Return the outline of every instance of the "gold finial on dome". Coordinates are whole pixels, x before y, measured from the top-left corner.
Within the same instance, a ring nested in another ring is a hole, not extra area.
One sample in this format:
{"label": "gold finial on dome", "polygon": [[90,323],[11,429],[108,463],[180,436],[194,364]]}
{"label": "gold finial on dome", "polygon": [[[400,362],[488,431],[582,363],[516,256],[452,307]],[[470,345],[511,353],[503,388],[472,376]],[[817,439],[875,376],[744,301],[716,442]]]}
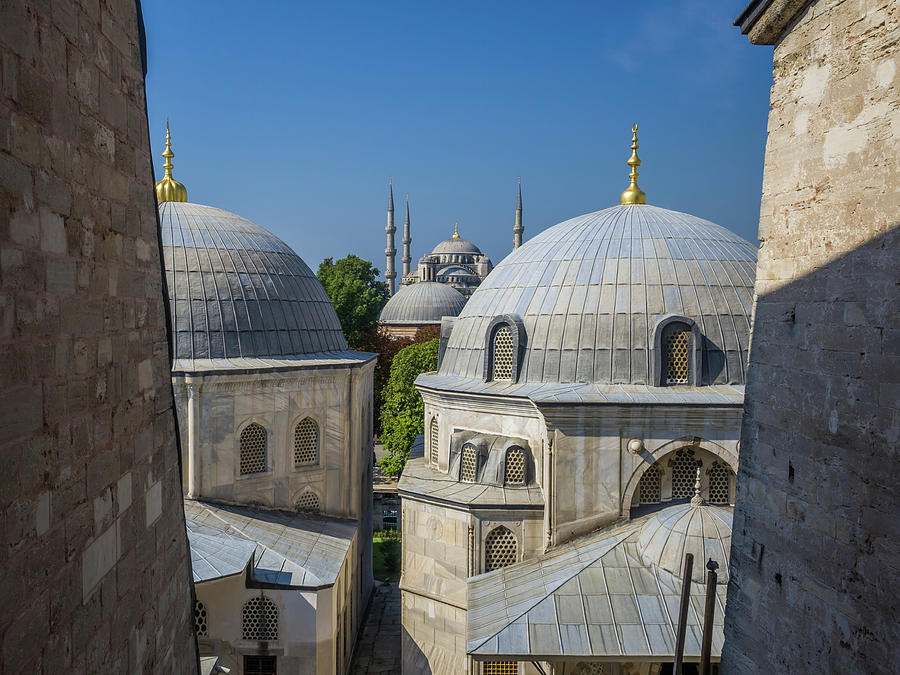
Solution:
{"label": "gold finial on dome", "polygon": [[622,193],[620,201],[621,205],[632,204],[646,204],[646,194],[637,186],[637,179],[639,174],[636,168],[642,164],[638,157],[637,152],[638,147],[637,138],[638,125],[635,123],[632,127],[633,135],[631,148],[632,152],[631,157],[627,160],[627,164],[631,167],[631,171],[629,175],[630,181],[629,187]]}
{"label": "gold finial on dome", "polygon": [[454,229],[454,233],[452,236],[453,239],[458,239],[461,237],[460,236],[458,232],[458,221],[456,221]]}
{"label": "gold finial on dome", "polygon": [[163,179],[156,183],[155,189],[158,202],[187,202],[187,192],[185,186],[172,178],[172,173],[173,165],[171,161],[174,154],[171,148],[171,142],[169,126],[167,121],[166,132],[166,148],[162,154],[166,161],[163,166],[165,172]]}

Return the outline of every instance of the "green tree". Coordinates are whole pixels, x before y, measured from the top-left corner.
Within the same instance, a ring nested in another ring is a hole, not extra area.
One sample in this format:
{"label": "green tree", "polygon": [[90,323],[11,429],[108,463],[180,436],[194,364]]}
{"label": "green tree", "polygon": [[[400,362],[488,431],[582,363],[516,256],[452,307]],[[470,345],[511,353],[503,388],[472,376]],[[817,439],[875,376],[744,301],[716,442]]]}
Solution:
{"label": "green tree", "polygon": [[378,280],[379,270],[373,267],[372,263],[352,254],[335,262],[332,258],[325,258],[318,268],[317,277],[334,305],[345,336],[350,346],[356,348],[363,344],[366,335],[374,329],[379,313],[388,299],[388,288],[386,283]]}
{"label": "green tree", "polygon": [[415,437],[424,432],[424,402],[413,384],[419,374],[435,370],[437,366],[439,339],[433,339],[426,342],[409,345],[403,349],[394,357],[390,371],[390,377],[384,391],[381,417],[382,431],[381,439],[388,454],[380,460],[379,465],[385,475],[396,476],[401,473],[407,459]]}

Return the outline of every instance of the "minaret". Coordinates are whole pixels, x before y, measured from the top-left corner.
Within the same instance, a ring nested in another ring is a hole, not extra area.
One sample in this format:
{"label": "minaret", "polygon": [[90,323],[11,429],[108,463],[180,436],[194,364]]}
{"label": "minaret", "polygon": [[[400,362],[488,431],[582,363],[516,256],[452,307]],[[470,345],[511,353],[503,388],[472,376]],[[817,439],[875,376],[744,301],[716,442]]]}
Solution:
{"label": "minaret", "polygon": [[637,186],[637,179],[639,175],[636,168],[641,165],[641,161],[637,155],[638,146],[637,139],[638,124],[634,123],[632,128],[633,134],[631,149],[633,153],[626,163],[632,168],[629,174],[630,182],[629,187],[622,193],[620,201],[621,205],[634,204],[646,204],[646,194]]}
{"label": "minaret", "polygon": [[519,177],[518,186],[517,207],[516,205],[514,232],[514,250],[521,246],[522,242],[522,236],[524,232],[524,228],[522,222],[522,202],[521,177]]}
{"label": "minaret", "polygon": [[406,212],[404,226],[404,230],[402,242],[403,246],[403,256],[402,258],[403,272],[401,279],[401,283],[410,273],[410,266],[411,260],[410,247],[411,241],[408,193],[406,196]]}
{"label": "minaret", "polygon": [[392,180],[389,179],[389,199],[387,211],[387,224],[385,230],[387,237],[386,247],[385,251],[386,257],[386,264],[385,277],[388,283],[389,295],[392,296],[395,291],[395,282],[396,274],[394,265],[396,250],[394,247],[394,235],[396,231],[394,224],[394,209],[392,187]]}

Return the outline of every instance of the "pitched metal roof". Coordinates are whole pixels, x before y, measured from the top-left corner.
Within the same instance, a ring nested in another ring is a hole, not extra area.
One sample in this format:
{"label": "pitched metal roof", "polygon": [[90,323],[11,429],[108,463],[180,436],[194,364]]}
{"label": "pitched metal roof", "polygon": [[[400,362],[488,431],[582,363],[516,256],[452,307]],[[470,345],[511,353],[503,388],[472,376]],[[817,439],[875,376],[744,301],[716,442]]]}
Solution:
{"label": "pitched metal roof", "polygon": [[390,298],[379,315],[379,322],[387,324],[419,324],[430,323],[439,324],[443,316],[457,316],[466,303],[466,297],[447,284],[435,282],[419,282],[401,286],[397,293]]}
{"label": "pitched metal roof", "polygon": [[539,234],[507,256],[478,287],[456,321],[441,362],[440,375],[482,378],[486,332],[493,318],[506,314],[520,317],[526,332],[518,382],[569,382],[650,384],[650,360],[657,320],[671,313],[695,320],[706,339],[704,368],[713,384],[743,384],[750,337],[750,326],[757,248],[726,229],[698,217],[648,205],[620,205],[565,221]]}
{"label": "pitched metal roof", "polygon": [[276,510],[197,501],[185,499],[184,504],[195,583],[241,572],[249,559],[253,557],[252,577],[255,581],[290,587],[320,587],[334,584],[359,525],[355,521]]}
{"label": "pitched metal roof", "polygon": [[159,207],[166,289],[173,321],[173,350],[175,359],[273,357],[345,350],[347,346],[334,308],[323,288],[311,270],[289,246],[259,225],[234,214],[213,207],[183,202],[162,202]]}
{"label": "pitched metal roof", "polygon": [[[638,535],[647,517],[599,531],[534,559],[471,578],[468,583],[467,652],[478,659],[542,660],[560,656],[611,661],[637,659],[667,660],[673,657],[681,588],[679,578],[644,561]],[[687,659],[699,658],[705,584],[692,584],[685,649]],[[719,656],[723,640],[723,622],[727,586],[723,583],[717,584],[712,653]]]}

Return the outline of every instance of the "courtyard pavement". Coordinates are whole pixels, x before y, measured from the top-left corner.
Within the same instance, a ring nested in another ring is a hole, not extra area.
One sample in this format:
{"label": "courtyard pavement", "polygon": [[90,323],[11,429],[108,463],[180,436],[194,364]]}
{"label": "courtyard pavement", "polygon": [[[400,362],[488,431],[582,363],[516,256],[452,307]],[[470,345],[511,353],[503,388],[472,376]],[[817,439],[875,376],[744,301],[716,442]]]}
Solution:
{"label": "courtyard pavement", "polygon": [[361,630],[350,669],[351,675],[399,675],[401,671],[401,614],[400,591],[396,582],[392,583],[375,581],[376,586],[364,625]]}

